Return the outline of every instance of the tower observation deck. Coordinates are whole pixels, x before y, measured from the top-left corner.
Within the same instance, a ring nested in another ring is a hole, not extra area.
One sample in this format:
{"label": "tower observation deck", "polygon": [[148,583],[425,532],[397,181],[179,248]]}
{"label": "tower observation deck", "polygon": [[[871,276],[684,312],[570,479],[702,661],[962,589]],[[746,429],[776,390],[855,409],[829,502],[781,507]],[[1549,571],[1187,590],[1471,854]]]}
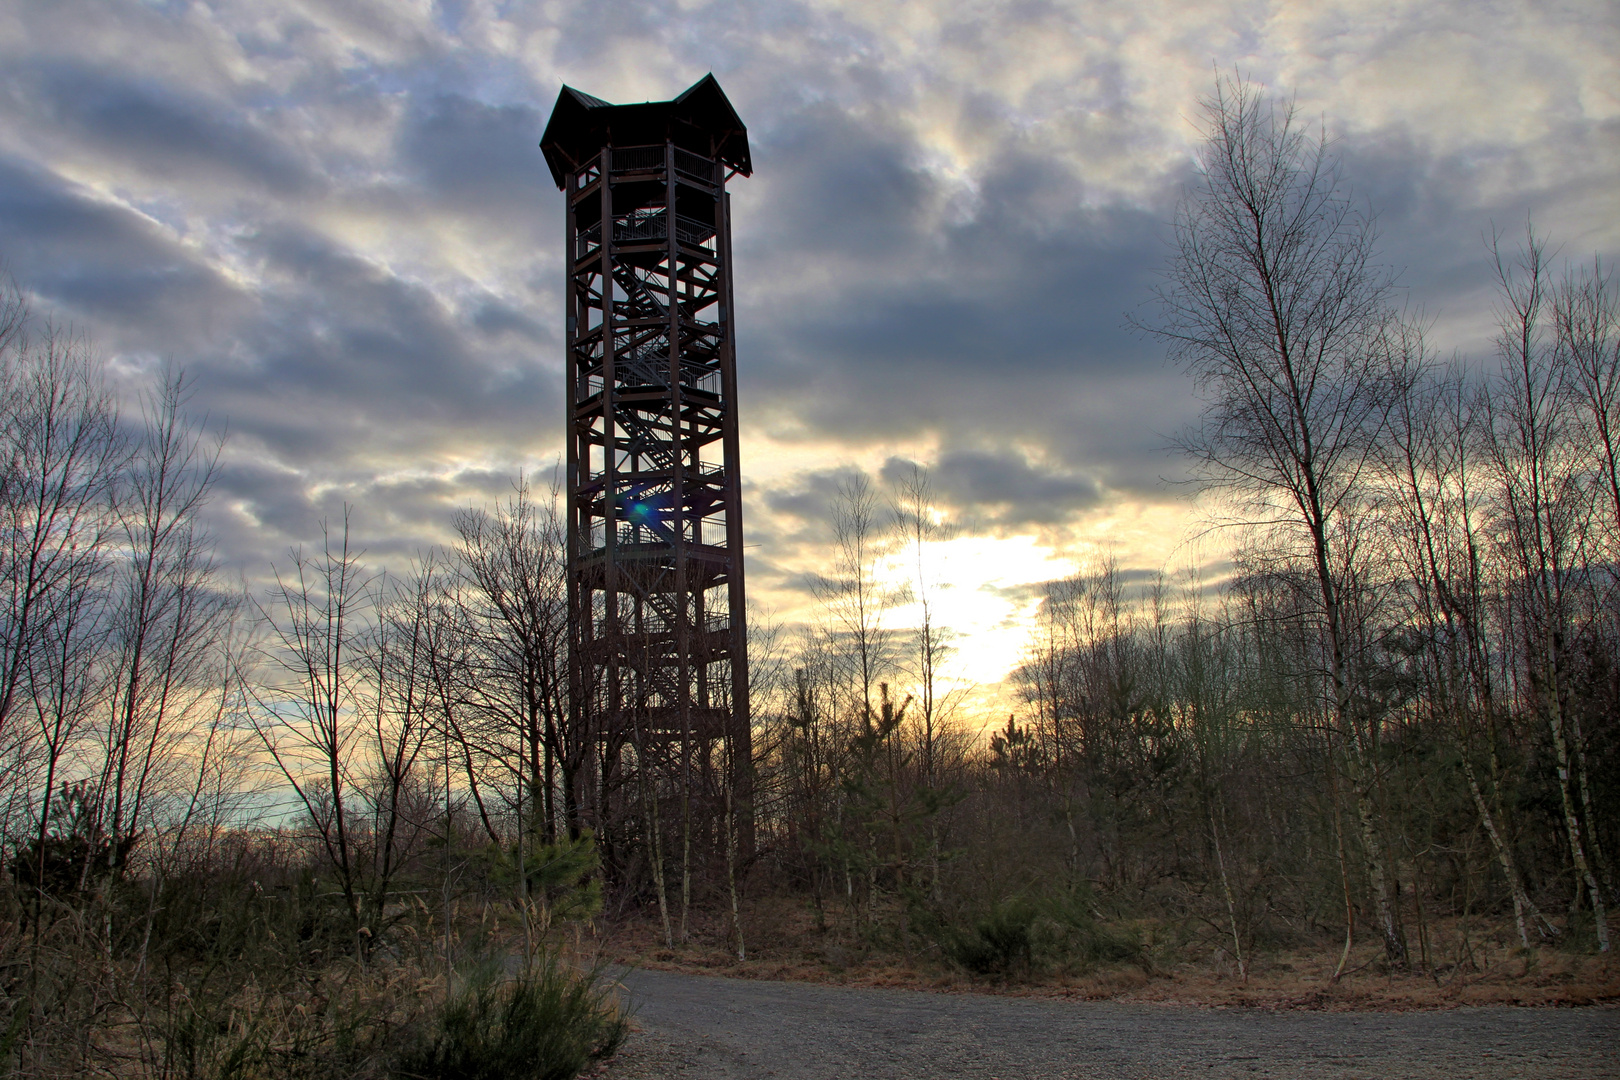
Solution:
{"label": "tower observation deck", "polygon": [[640,831],[627,825],[647,797],[679,796],[692,815],[717,823],[722,806],[732,808],[743,846],[751,848],[751,750],[736,389],[728,178],[752,174],[746,130],[712,74],[670,101],[614,105],[564,86],[540,143],[553,178],[566,197],[567,550],[570,624],[570,720],[593,748],[579,808],[609,846]]}

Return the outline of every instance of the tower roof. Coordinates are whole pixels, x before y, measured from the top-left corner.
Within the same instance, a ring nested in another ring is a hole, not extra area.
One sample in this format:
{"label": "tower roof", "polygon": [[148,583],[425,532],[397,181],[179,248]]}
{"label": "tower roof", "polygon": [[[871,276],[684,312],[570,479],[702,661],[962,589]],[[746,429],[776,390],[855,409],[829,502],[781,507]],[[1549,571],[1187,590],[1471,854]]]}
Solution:
{"label": "tower roof", "polygon": [[565,85],[561,90],[540,145],[557,186],[563,189],[568,174],[606,145],[629,146],[663,143],[668,138],[681,147],[718,160],[745,176],[752,175],[746,129],[712,73],[707,75],[671,101],[614,105]]}

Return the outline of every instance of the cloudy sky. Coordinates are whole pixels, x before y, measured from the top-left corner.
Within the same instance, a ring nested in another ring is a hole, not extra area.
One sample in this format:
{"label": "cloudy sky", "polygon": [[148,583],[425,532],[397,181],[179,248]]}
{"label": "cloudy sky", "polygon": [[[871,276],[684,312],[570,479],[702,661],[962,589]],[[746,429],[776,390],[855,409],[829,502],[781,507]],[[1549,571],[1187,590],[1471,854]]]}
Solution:
{"label": "cloudy sky", "polygon": [[1015,658],[1033,585],[1107,552],[1136,572],[1219,562],[1218,541],[1192,545],[1165,438],[1197,413],[1190,386],[1154,342],[1129,331],[1166,256],[1167,219],[1192,177],[1198,101],[1218,72],[1242,71],[1325,125],[1355,189],[1379,215],[1384,251],[1440,350],[1489,356],[1491,292],[1483,236],[1533,222],[1572,255],[1620,258],[1620,16],[1611,0],[1344,2],[939,0],[935,3],[556,0],[541,2],[11,0],[0,9],[0,257],[42,311],[89,333],[127,394],[169,361],[194,377],[193,407],[230,434],[212,522],[229,565],[253,577],[349,503],[367,550],[384,562],[443,539],[452,512],[502,495],[519,469],[545,473],[561,449],[562,204],[535,145],[563,82],[613,102],[667,99],[712,70],[749,128],[756,175],[733,181],[750,593],[791,622],[806,615],[805,580],[825,552],[824,501],[849,468],[890,477],[913,461],[927,466],[960,538],[936,553],[968,678],[990,686]]}

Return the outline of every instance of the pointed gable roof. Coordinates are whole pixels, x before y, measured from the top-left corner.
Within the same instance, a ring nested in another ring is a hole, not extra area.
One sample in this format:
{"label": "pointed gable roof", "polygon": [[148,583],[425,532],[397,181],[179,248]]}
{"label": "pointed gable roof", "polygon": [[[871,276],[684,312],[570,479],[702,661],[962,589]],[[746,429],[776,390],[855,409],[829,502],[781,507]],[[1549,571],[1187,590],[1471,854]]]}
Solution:
{"label": "pointed gable roof", "polygon": [[560,92],[540,144],[557,187],[564,188],[568,174],[606,145],[628,146],[659,144],[670,138],[679,147],[718,160],[745,176],[752,174],[746,128],[711,72],[671,101],[614,105],[565,85]]}

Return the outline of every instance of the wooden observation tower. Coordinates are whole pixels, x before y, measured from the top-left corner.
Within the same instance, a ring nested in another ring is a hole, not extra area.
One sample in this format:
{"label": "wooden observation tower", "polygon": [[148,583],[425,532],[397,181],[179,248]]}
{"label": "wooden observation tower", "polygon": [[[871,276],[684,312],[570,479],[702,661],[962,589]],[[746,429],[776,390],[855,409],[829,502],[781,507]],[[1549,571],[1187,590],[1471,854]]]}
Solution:
{"label": "wooden observation tower", "polygon": [[578,808],[609,844],[652,784],[713,825],[728,804],[745,850],[752,847],[751,751],[733,317],[729,177],[752,174],[746,130],[712,74],[671,101],[616,106],[564,86],[540,143],[554,179],[566,196],[567,502],[571,720],[592,748]]}

